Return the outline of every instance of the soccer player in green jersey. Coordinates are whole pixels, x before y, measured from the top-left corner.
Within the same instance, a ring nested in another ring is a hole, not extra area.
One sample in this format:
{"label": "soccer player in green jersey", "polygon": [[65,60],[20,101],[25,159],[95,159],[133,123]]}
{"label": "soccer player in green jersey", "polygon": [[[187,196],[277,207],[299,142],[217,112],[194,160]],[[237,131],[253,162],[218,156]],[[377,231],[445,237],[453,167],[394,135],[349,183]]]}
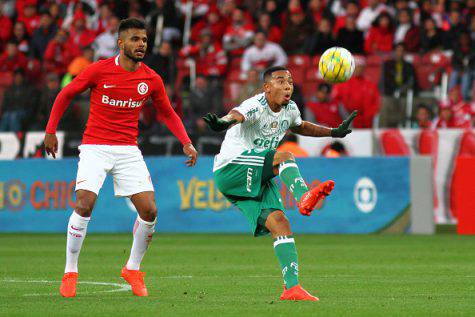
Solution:
{"label": "soccer player in green jersey", "polygon": [[263,75],[263,92],[248,99],[221,118],[209,113],[203,119],[211,129],[218,132],[227,130],[220,152],[216,155],[213,169],[216,185],[226,198],[240,209],[247,219],[255,236],[271,234],[274,240],[275,253],[281,266],[284,283],[284,290],[280,298],[282,300],[306,300],[317,301],[317,297],[311,295],[300,286],[298,278],[298,259],[294,239],[289,222],[284,213],[284,208],[278,187],[272,179],[278,175],[296,199],[301,214],[309,216],[319,201],[329,195],[334,186],[334,181],[326,181],[309,190],[300,173],[294,157],[290,152],[275,151],[287,130],[304,136],[341,138],[352,132],[349,127],[357,112],[352,113],[338,128],[327,128],[302,120],[297,105],[290,99],[293,92],[293,83],[291,73],[283,66],[268,68]]}

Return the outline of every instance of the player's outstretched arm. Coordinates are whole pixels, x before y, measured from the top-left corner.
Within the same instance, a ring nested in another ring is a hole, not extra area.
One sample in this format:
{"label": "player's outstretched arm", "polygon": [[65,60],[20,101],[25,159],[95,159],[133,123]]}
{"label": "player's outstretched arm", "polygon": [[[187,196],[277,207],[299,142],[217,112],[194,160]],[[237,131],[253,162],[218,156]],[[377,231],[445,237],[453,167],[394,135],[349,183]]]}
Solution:
{"label": "player's outstretched arm", "polygon": [[244,116],[237,111],[231,110],[226,116],[220,118],[215,114],[209,113],[203,117],[203,119],[210,129],[217,132],[225,131],[233,125],[244,122]]}
{"label": "player's outstretched arm", "polygon": [[320,137],[324,137],[343,138],[348,134],[352,132],[352,131],[349,127],[351,123],[356,116],[358,111],[354,111],[351,115],[340,124],[338,128],[329,128],[318,125],[307,121],[303,121],[301,125],[293,127],[290,129],[293,133],[306,136]]}

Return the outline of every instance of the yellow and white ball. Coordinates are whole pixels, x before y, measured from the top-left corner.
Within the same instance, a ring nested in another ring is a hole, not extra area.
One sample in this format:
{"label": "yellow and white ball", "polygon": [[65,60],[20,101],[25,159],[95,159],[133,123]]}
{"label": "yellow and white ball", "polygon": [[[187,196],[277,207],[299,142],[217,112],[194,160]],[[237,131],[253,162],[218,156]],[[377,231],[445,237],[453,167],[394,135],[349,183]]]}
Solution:
{"label": "yellow and white ball", "polygon": [[354,71],[355,67],[355,62],[354,58],[350,52],[346,49],[341,47],[333,47],[326,50],[321,57],[319,61],[318,68],[320,76],[328,83],[341,83],[346,81],[350,79]]}

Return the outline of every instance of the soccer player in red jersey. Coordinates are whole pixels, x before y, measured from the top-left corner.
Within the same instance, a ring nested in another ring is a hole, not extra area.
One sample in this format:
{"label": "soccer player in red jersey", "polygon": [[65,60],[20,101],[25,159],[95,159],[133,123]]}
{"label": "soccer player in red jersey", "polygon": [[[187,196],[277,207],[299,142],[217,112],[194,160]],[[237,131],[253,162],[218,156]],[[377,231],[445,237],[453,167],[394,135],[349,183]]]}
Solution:
{"label": "soccer player in red jersey", "polygon": [[183,145],[183,152],[189,159],[185,162],[189,166],[196,165],[197,153],[190,140],[180,119],[171,107],[161,77],[141,62],[147,49],[147,36],[144,22],[133,17],[120,22],[118,41],[120,52],[118,56],[97,62],[89,66],[61,91],[55,100],[47,126],[44,141],[46,152],[54,157],[58,147],[58,142],[55,134],[58,123],[66,108],[73,98],[87,89],[91,89],[89,117],[84,134],[80,151],[76,184],[76,204],[68,223],[67,236],[66,267],[60,290],[62,297],[75,297],[78,272],[78,258],[94,205],[107,174],[112,174],[114,182],[114,191],[116,196],[129,197],[139,213],[133,231],[133,243],[129,259],[120,274],[131,286],[133,293],[138,296],[147,296],[148,294],[143,278],[144,273],[140,271],[140,264],[154,232],[157,212],[152,182],[141,152],[137,146],[138,120],[141,108],[147,99],[151,98],[161,119]]}

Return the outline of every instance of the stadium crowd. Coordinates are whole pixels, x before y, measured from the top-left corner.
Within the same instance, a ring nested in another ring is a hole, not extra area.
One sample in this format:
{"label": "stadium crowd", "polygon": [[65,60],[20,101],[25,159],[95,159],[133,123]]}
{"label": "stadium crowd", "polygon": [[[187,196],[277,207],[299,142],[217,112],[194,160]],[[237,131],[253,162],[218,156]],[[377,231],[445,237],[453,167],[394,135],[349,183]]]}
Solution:
{"label": "stadium crowd", "polygon": [[[458,1],[402,0],[217,0],[213,1],[195,0],[137,0],[121,1],[99,0],[29,0],[7,1],[0,1],[0,131],[20,131],[43,130],[54,100],[60,90],[93,61],[118,55],[116,40],[119,20],[130,16],[144,18],[149,28],[149,45],[145,62],[162,76],[172,103],[190,131],[197,134],[207,132],[201,116],[208,112],[222,113],[259,90],[259,71],[273,65],[287,65],[293,74],[295,83],[294,99],[301,108],[303,116],[324,125],[335,126],[351,111],[358,110],[360,114],[354,122],[354,128],[391,127],[440,128],[473,127],[475,119],[474,87],[475,69],[475,0]],[[344,46],[356,56],[356,73],[348,82],[333,86],[323,83],[316,73],[319,56],[331,46]],[[70,131],[81,131],[88,116],[88,100],[85,95],[70,106],[59,128]],[[140,123],[142,130],[157,129],[151,107],[144,107]],[[408,99],[416,106],[408,117],[406,108]],[[187,13],[191,24],[187,29]]]}

